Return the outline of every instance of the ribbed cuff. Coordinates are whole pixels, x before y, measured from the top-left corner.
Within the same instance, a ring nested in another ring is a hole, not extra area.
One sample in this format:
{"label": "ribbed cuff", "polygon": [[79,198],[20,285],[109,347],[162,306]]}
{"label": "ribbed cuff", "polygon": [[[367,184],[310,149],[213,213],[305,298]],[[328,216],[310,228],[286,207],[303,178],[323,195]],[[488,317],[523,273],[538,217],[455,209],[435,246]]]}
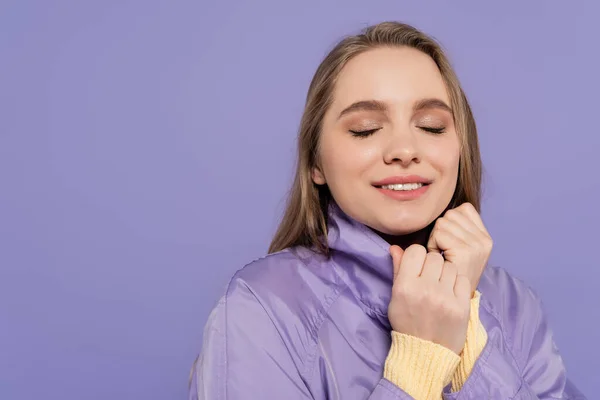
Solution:
{"label": "ribbed cuff", "polygon": [[488,336],[486,331],[479,318],[480,292],[476,291],[474,297],[471,299],[470,314],[467,331],[467,335],[465,345],[461,354],[461,360],[452,377],[452,391],[456,392],[461,390],[472,370],[478,358],[487,342]]}
{"label": "ribbed cuff", "polygon": [[402,389],[416,400],[441,399],[443,389],[450,381],[460,361],[460,357],[450,349],[435,343],[412,336],[393,331],[391,332],[392,343],[385,364],[384,377]]}

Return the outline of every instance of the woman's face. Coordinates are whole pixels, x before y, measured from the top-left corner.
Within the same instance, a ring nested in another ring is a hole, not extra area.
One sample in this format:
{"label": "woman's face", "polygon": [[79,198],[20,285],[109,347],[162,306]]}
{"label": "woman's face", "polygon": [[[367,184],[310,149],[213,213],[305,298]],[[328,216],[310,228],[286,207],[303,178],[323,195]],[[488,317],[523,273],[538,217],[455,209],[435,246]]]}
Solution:
{"label": "woman's face", "polygon": [[[333,197],[343,211],[358,221],[380,232],[391,235],[404,235],[423,229],[436,219],[447,207],[456,188],[460,158],[459,139],[455,130],[449,98],[441,75],[434,61],[422,52],[408,47],[372,49],[357,56],[347,63],[339,75],[333,94],[334,99],[324,118],[320,140],[319,166],[312,170],[313,181],[318,184],[327,184]],[[409,182],[419,181],[409,176],[418,176],[430,183],[415,190],[410,186],[382,187],[383,180],[408,177]]]}

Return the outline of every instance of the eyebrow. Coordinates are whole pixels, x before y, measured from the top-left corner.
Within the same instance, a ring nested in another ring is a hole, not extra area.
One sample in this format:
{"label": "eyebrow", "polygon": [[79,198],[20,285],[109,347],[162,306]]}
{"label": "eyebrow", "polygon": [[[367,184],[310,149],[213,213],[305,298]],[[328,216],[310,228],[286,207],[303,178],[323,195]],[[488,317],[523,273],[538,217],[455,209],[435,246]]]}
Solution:
{"label": "eyebrow", "polygon": [[364,101],[359,101],[352,104],[340,112],[338,119],[347,114],[358,111],[370,111],[387,112],[388,108],[386,104],[383,102],[375,100],[362,100]]}
{"label": "eyebrow", "polygon": [[[362,100],[354,103],[342,110],[338,117],[338,119],[347,114],[358,111],[375,111],[384,113],[388,111],[388,106],[383,102],[375,100]],[[442,100],[435,98],[428,98],[417,101],[413,106],[413,112],[417,112],[426,109],[440,109],[453,114],[452,108]]]}
{"label": "eyebrow", "polygon": [[453,115],[453,109],[447,104],[443,100],[435,98],[427,98],[416,102],[413,107],[413,112],[417,112],[426,109],[440,109],[448,112]]}

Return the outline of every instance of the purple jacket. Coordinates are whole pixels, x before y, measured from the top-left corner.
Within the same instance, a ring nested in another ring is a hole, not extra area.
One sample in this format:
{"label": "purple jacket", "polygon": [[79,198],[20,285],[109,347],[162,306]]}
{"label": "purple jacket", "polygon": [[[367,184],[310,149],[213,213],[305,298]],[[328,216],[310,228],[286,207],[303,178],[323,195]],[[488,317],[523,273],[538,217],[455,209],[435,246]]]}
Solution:
{"label": "purple jacket", "polygon": [[[409,400],[410,396],[383,377],[384,365],[390,346],[390,325],[387,314],[392,282],[392,262],[387,243],[372,231],[343,213],[336,203],[330,205],[328,242],[333,255],[328,259],[301,247],[285,250],[251,262],[233,276],[225,293],[211,313],[205,328],[202,350],[192,372],[189,399],[221,400],[262,399]],[[444,399],[498,399],[586,399],[567,378],[563,361],[555,344],[539,299],[525,284],[498,267],[486,267],[478,288],[481,293],[480,318],[488,333],[488,341],[461,392],[443,394]]]}

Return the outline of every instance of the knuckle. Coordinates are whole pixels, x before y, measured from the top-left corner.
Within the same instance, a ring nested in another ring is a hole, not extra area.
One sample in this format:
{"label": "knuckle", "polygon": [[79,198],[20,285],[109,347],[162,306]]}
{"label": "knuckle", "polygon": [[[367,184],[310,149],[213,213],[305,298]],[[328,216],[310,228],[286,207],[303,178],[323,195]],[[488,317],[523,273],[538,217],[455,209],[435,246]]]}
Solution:
{"label": "knuckle", "polygon": [[439,227],[443,227],[447,226],[449,222],[448,218],[444,217],[440,217],[442,218],[438,218],[434,226],[435,228],[435,226]]}
{"label": "knuckle", "polygon": [[465,292],[469,290],[470,290],[470,282],[469,278],[465,275],[459,274],[456,279],[458,287],[459,290],[464,293]]}
{"label": "knuckle", "polygon": [[414,256],[420,255],[424,258],[427,253],[427,251],[425,247],[421,245],[417,244],[412,244],[406,249],[406,253],[410,251],[410,253],[416,255]]}
{"label": "knuckle", "polygon": [[476,211],[475,206],[470,202],[466,202],[461,205],[464,209],[468,209],[471,210]]}
{"label": "knuckle", "polygon": [[448,264],[444,265],[444,269],[443,273],[448,275],[451,277],[456,277],[458,269],[457,268],[454,264],[450,263],[446,263]]}
{"label": "knuckle", "polygon": [[491,238],[487,237],[483,237],[479,242],[479,247],[485,251],[485,252],[489,252],[493,247],[493,242]]}
{"label": "knuckle", "polygon": [[419,299],[422,291],[419,284],[412,280],[408,280],[404,282],[399,284],[398,284],[394,291],[394,287],[393,289],[394,294],[399,298],[403,299],[405,301],[413,303]]}
{"label": "knuckle", "polygon": [[433,307],[434,309],[436,306],[437,299],[436,297],[430,288],[426,287],[417,294],[415,294],[416,298],[418,302],[426,304],[429,308]]}
{"label": "knuckle", "polygon": [[406,283],[402,282],[403,283],[398,283],[393,285],[392,289],[393,295],[397,297],[404,298],[407,296],[408,292],[408,287],[409,287]]}
{"label": "knuckle", "polygon": [[455,215],[459,213],[460,212],[456,209],[450,209],[445,213],[445,217],[452,217],[457,216]]}
{"label": "knuckle", "polygon": [[427,261],[432,264],[440,264],[444,262],[444,257],[438,252],[429,252],[428,254],[427,252],[426,259]]}
{"label": "knuckle", "polygon": [[444,265],[444,271],[446,271],[450,273],[456,273],[458,269],[458,267],[453,263],[449,262]]}

